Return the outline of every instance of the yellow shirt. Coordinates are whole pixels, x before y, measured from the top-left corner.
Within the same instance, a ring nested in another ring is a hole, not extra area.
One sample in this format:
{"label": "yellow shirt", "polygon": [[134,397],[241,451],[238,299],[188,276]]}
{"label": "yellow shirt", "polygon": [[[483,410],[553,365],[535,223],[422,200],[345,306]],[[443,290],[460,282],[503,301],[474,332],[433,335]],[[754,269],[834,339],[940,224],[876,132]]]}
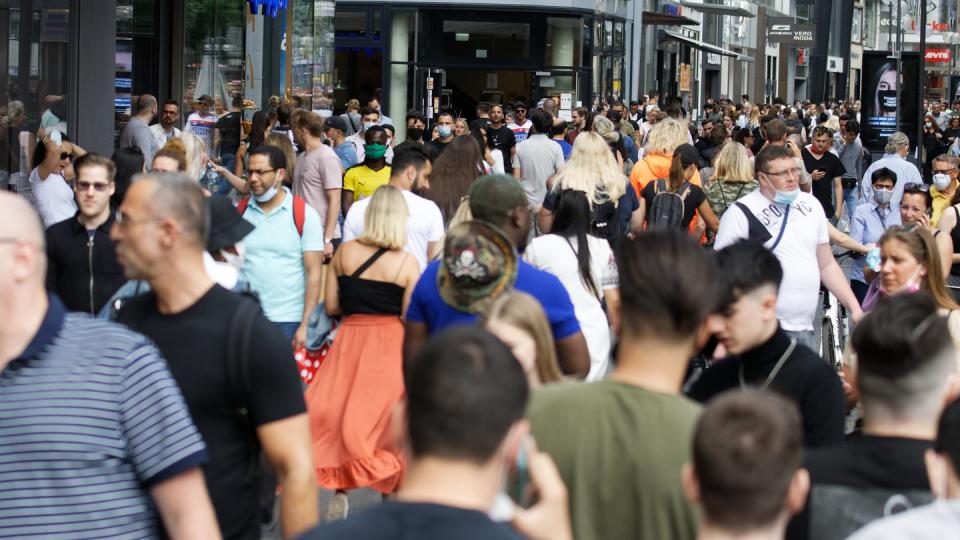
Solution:
{"label": "yellow shirt", "polygon": [[385,166],[380,171],[375,171],[363,164],[359,164],[350,168],[345,172],[343,180],[343,190],[347,190],[354,193],[354,202],[370,196],[380,187],[388,183],[391,172],[391,166]]}
{"label": "yellow shirt", "polygon": [[935,186],[930,186],[930,193],[932,197],[932,209],[931,226],[936,228],[943,211],[950,206],[950,202],[952,198],[952,195],[948,196],[940,192]]}

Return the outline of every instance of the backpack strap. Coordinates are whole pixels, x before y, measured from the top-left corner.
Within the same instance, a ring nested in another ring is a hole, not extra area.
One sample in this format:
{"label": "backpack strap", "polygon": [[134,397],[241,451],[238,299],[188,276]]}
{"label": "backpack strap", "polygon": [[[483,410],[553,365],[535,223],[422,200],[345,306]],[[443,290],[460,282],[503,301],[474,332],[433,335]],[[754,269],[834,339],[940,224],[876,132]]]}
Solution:
{"label": "backpack strap", "polygon": [[293,194],[293,217],[295,226],[301,238],[302,238],[303,234],[305,219],[305,212],[306,204],[304,199]]}
{"label": "backpack strap", "polygon": [[236,209],[241,216],[244,214],[249,204],[250,196],[248,196],[241,199],[238,203]]}
{"label": "backpack strap", "polygon": [[739,201],[735,201],[733,204],[741,210],[747,219],[748,225],[748,238],[754,240],[760,241],[761,243],[765,243],[773,237],[768,230],[759,220],[747,207],[746,205]]}

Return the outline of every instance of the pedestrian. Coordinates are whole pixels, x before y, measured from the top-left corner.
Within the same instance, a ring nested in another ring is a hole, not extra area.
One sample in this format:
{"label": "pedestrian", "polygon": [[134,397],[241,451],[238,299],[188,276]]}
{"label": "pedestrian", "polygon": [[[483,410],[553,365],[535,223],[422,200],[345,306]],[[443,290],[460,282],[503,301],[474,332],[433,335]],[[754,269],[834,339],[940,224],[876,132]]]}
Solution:
{"label": "pedestrian", "polygon": [[247,252],[242,270],[243,277],[258,295],[266,318],[276,324],[291,342],[294,351],[305,347],[308,319],[319,301],[323,255],[325,247],[323,226],[316,211],[282,184],[288,170],[283,152],[273,146],[263,146],[251,151],[248,178],[251,194],[238,208],[242,216],[257,228],[245,240]]}
{"label": "pedestrian", "polygon": [[727,538],[750,537],[782,538],[790,517],[802,510],[809,488],[809,473],[802,468],[803,450],[800,419],[795,406],[773,392],[757,391],[735,391],[719,396],[708,404],[698,422],[693,439],[693,460],[684,470],[684,486],[688,499],[702,507],[698,538],[702,540],[719,540]]}
{"label": "pedestrian", "polygon": [[454,137],[460,137],[468,134],[469,130],[468,125],[465,119],[461,118],[457,118],[454,122]]}
{"label": "pedestrian", "polygon": [[209,161],[209,155],[205,147],[203,140],[192,132],[183,132],[179,138],[169,145],[178,144],[184,148],[184,154],[186,161],[186,169],[185,174],[196,182],[208,185],[209,184],[206,180],[207,168],[207,164]]}
{"label": "pedestrian", "polygon": [[686,394],[702,404],[727,391],[752,387],[773,390],[789,399],[799,410],[802,420],[803,446],[808,448],[842,445],[844,441],[845,413],[841,381],[832,367],[807,347],[798,346],[798,340],[787,335],[777,320],[778,291],[782,282],[783,270],[776,256],[756,241],[742,240],[717,252],[717,267],[723,277],[722,284],[725,296],[718,308],[715,336],[726,352],[727,357],[711,365],[690,388]]}
{"label": "pedestrian", "polygon": [[33,197],[45,228],[74,216],[77,210],[73,191],[67,181],[70,174],[72,160],[86,154],[85,150],[55,131],[49,133],[42,127],[37,134],[38,144],[33,153],[29,180]]}
{"label": "pedestrian", "polygon": [[569,294],[589,351],[591,366],[586,380],[590,381],[602,379],[608,371],[611,346],[611,325],[614,335],[620,330],[615,320],[609,321],[606,313],[619,314],[619,280],[612,250],[608,242],[590,233],[591,213],[590,202],[583,191],[564,190],[559,192],[558,202],[550,233],[533,239],[524,252],[524,259],[535,267],[556,276]]}
{"label": "pedestrian", "polygon": [[[402,538],[457,538],[465,540],[520,540],[524,538],[549,538],[553,540],[572,540],[565,488],[550,457],[538,450],[522,419],[529,392],[524,374],[508,348],[498,340],[475,326],[453,329],[432,341],[405,369],[406,397],[396,416],[410,453],[408,471],[395,499],[368,510],[357,517],[323,526],[303,536],[304,540],[348,539],[359,540],[398,540]],[[535,505],[520,506],[498,494],[511,465],[520,454],[529,474],[530,485],[538,495]],[[498,503],[512,513],[511,526],[493,521],[488,513]]]}
{"label": "pedestrian", "polygon": [[938,416],[944,404],[949,379],[957,374],[956,354],[946,319],[940,316],[938,304],[926,293],[893,296],[868,314],[854,330],[852,344],[856,357],[853,379],[863,405],[863,435],[848,440],[847,445],[811,450],[804,461],[811,477],[811,489],[805,511],[792,520],[787,536],[790,540],[811,538],[827,540],[844,539],[858,529],[891,513],[891,506],[911,508],[932,502],[924,456],[932,448],[936,433]]}
{"label": "pedestrian", "polygon": [[203,143],[205,152],[211,156],[215,155],[213,144],[214,133],[218,119],[220,118],[209,109],[214,105],[214,101],[212,97],[205,94],[200,97],[197,101],[198,109],[189,115],[185,124],[183,131],[185,133],[191,133],[199,137]]}
{"label": "pedestrian", "polygon": [[860,183],[863,200],[872,200],[873,196],[870,180],[874,171],[880,168],[888,168],[897,175],[898,180],[890,203],[895,208],[900,207],[901,199],[904,192],[904,188],[907,184],[924,185],[923,178],[915,165],[905,159],[910,150],[910,140],[906,134],[898,131],[890,135],[885,146],[883,157],[873,162],[865,171]]}
{"label": "pedestrian", "polygon": [[46,281],[47,289],[59,297],[69,311],[78,311],[96,315],[107,301],[125,282],[123,271],[117,260],[113,243],[110,239],[110,229],[115,221],[110,201],[115,189],[114,177],[116,170],[113,162],[104,156],[90,153],[78,158],[75,167],[77,178],[74,185],[78,207],[77,215],[50,226],[46,231],[47,263]]}
{"label": "pedestrian", "polygon": [[[213,147],[215,152],[209,157],[232,173],[236,170],[237,154],[240,146],[243,131],[242,127],[243,117],[243,97],[239,93],[232,96],[230,111],[218,119],[215,125]],[[222,189],[220,194],[224,194],[230,189]]]}
{"label": "pedestrian", "polygon": [[503,155],[504,174],[513,175],[513,160],[515,156],[517,140],[513,132],[505,123],[505,118],[503,106],[498,103],[490,105],[490,123],[486,130],[487,136],[492,142],[494,148],[500,150]]}
{"label": "pedestrian", "polygon": [[938,154],[931,162],[933,184],[930,188],[930,193],[933,199],[932,212],[930,219],[931,226],[937,227],[944,210],[949,207],[958,190],[958,166],[960,166],[960,158],[947,154]]}
{"label": "pedestrian", "polygon": [[362,130],[362,120],[359,113],[360,105],[358,99],[350,99],[345,106],[346,112],[339,116],[345,121],[347,129],[344,134],[348,137],[354,135]]}
{"label": "pedestrian", "polygon": [[137,112],[129,120],[121,133],[118,144],[118,148],[137,148],[144,154],[145,160],[152,161],[153,156],[160,147],[149,125],[157,115],[157,101],[155,97],[149,94],[141,94],[137,100]]}
{"label": "pedestrian", "polygon": [[566,137],[567,142],[572,145],[581,132],[586,131],[585,126],[589,113],[585,107],[576,107],[571,110],[571,122],[573,129],[567,132]]}
{"label": "pedestrian", "polygon": [[345,171],[357,164],[356,157],[356,153],[353,144],[346,140],[347,125],[341,116],[331,116],[325,121],[324,128],[324,134],[341,163],[342,170]]}
{"label": "pedestrian", "polygon": [[563,378],[557,360],[555,345],[549,321],[539,302],[531,295],[518,291],[510,291],[497,298],[482,315],[482,326],[508,346],[523,369],[531,389],[535,389],[547,384],[561,382]]}
{"label": "pedestrian", "polygon": [[[357,163],[364,163],[366,155],[365,153],[366,139],[366,131],[379,126],[380,114],[375,110],[365,106],[360,112],[362,122],[361,127],[355,134],[345,138],[353,144],[356,150],[357,158]],[[386,136],[384,138],[383,145],[387,147],[384,155],[387,163],[392,162],[393,156],[393,149],[387,146]]]}
{"label": "pedestrian", "polygon": [[833,143],[832,132],[827,128],[820,126],[814,129],[811,143],[801,149],[801,156],[804,162],[806,172],[810,174],[812,179],[812,194],[819,201],[826,216],[835,224],[841,217],[843,206],[843,192],[841,178],[848,173],[837,155],[830,151]]}
{"label": "pedestrian", "polygon": [[709,179],[705,194],[711,209],[717,218],[721,218],[731,205],[758,188],[759,184],[754,177],[753,167],[746,149],[741,143],[730,143],[723,146],[714,163],[713,172]]}
{"label": "pedestrian", "polygon": [[388,164],[386,156],[388,151],[386,131],[380,126],[372,126],[364,132],[365,142],[364,159],[361,163],[344,170],[341,207],[343,215],[346,216],[354,202],[370,197],[381,186],[389,183],[392,167]]}
{"label": "pedestrian", "polygon": [[341,233],[338,217],[341,204],[341,195],[343,184],[343,171],[339,159],[333,150],[322,142],[324,122],[319,116],[311,112],[300,109],[293,114],[291,122],[299,146],[304,150],[297,162],[293,177],[293,193],[306,201],[307,205],[316,211],[323,230],[323,254],[326,261],[332,257],[335,243],[339,244]]}
{"label": "pedestrian", "polygon": [[176,145],[169,143],[159,150],[155,156],[150,168],[151,171],[175,172],[186,173],[187,164],[182,144],[178,140]]}
{"label": "pedestrian", "polygon": [[110,208],[114,210],[118,208],[135,175],[146,172],[144,156],[138,149],[133,148],[117,149],[111,157],[116,169],[114,177],[114,192],[110,199]]}
{"label": "pedestrian", "polygon": [[394,409],[404,394],[402,368],[403,324],[401,317],[420,273],[416,260],[404,250],[408,211],[402,192],[391,184],[378,189],[370,199],[362,235],[340,247],[331,264],[334,274],[327,279],[324,308],[329,316],[342,316],[333,345],[305,395],[311,424],[317,481],[322,488],[336,491],[327,512],[327,521],[346,518],[348,511],[347,489],[370,488],[387,495],[397,490],[404,473],[404,455],[390,428]]}
{"label": "pedestrian", "polygon": [[727,211],[721,220],[714,247],[719,250],[744,238],[759,240],[779,258],[784,274],[777,304],[777,313],[781,327],[801,344],[815,351],[820,349],[814,338],[814,321],[821,283],[834,294],[856,322],[863,314],[846,278],[832,254],[827,229],[827,219],[822,206],[813,196],[799,189],[800,170],[791,152],[786,147],[770,145],[757,154],[754,165],[760,188],[735,202],[736,209]]}
{"label": "pedestrian", "polygon": [[901,188],[901,200],[899,206],[900,220],[902,225],[906,227],[912,225],[928,232],[932,237],[942,265],[942,276],[950,276],[954,249],[952,235],[944,233],[941,229],[932,227],[930,223],[930,217],[932,213],[932,199],[928,185],[924,184],[909,183],[902,187],[899,180],[893,192],[896,196],[897,188]]}
{"label": "pedestrian", "polygon": [[424,131],[426,127],[426,117],[418,111],[411,111],[407,113],[405,120],[406,124],[406,140],[403,142],[408,142],[418,144],[424,144]]}
{"label": "pedestrian", "polygon": [[[248,164],[248,151],[263,145],[270,130],[268,119],[266,114],[262,111],[255,111],[251,120],[250,131],[242,142],[237,153],[237,162],[234,170],[234,174],[239,177],[245,177]],[[240,193],[247,193],[245,184],[243,187],[233,186]]]}
{"label": "pedestrian", "polygon": [[440,156],[453,141],[456,135],[454,131],[455,125],[455,121],[453,115],[448,111],[442,111],[437,116],[435,125],[438,137],[426,143],[433,147]]}
{"label": "pedestrian", "polygon": [[[213,283],[204,267],[205,236],[208,202],[194,180],[174,173],[149,173],[139,178],[128,191],[111,234],[117,245],[117,255],[129,279],[147,279],[153,291],[129,300],[121,309],[117,320],[150,338],[164,356],[212,458],[203,471],[224,539],[259,538],[262,514],[257,493],[262,472],[259,456],[261,447],[269,467],[277,472],[282,493],[281,508],[283,532],[290,538],[317,523],[317,507],[308,424],[295,363],[285,335],[265,319],[254,302]],[[251,158],[255,170],[260,170],[256,153]],[[254,175],[254,194],[261,189]]]}
{"label": "pedestrian", "polygon": [[[689,230],[695,214],[699,215],[698,219],[705,223],[707,229],[712,233],[716,233],[719,221],[713,212],[701,187],[693,182],[700,156],[692,145],[686,143],[679,145],[673,152],[668,178],[649,181],[640,193],[640,206],[638,211],[640,218],[646,225],[648,229],[677,228],[684,230]],[[699,237],[703,228],[699,223],[694,229],[694,236]]]}
{"label": "pedestrian", "polygon": [[476,110],[477,117],[468,124],[468,130],[472,131],[484,128],[489,125],[489,112],[491,104],[485,101],[482,101],[478,103]]}
{"label": "pedestrian", "polygon": [[379,117],[378,121],[378,125],[392,125],[393,123],[392,119],[383,113],[379,97],[380,89],[377,89],[376,93],[368,99],[367,105],[371,110],[376,111]]}
{"label": "pedestrian", "polygon": [[495,147],[488,133],[489,127],[489,122],[476,130],[472,131],[472,134],[475,138],[480,146],[483,159],[482,167],[485,174],[505,174],[504,169],[503,153]]}
{"label": "pedestrian", "polygon": [[[296,145],[292,143],[289,136],[285,133],[280,133],[272,132],[266,135],[265,145],[274,147],[280,150],[285,156],[285,162],[291,170],[295,170],[296,164],[298,160],[296,152]],[[287,187],[292,190],[292,180],[293,174],[285,175],[280,184]]]}
{"label": "pedestrian", "polygon": [[516,101],[513,106],[514,120],[506,126],[513,132],[517,145],[527,139],[533,126],[531,120],[527,118],[527,107],[523,101]]}
{"label": "pedestrian", "polygon": [[162,106],[159,115],[159,122],[149,126],[150,131],[156,141],[156,149],[162,148],[169,140],[180,137],[181,131],[175,126],[180,117],[180,108],[179,103],[175,100],[167,100]]}
{"label": "pedestrian", "polygon": [[[890,203],[897,180],[896,174],[888,169],[882,168],[874,171],[871,181],[874,196],[874,200],[857,206],[851,225],[850,235],[855,241],[865,244],[876,244],[889,226],[901,226],[901,217],[899,211],[891,207]],[[857,297],[858,301],[862,304],[869,289],[864,269],[866,262],[865,256],[854,253],[849,275],[852,289]]]}
{"label": "pedestrian", "polygon": [[[666,119],[657,122],[656,126],[649,131],[644,148],[644,155],[634,166],[629,176],[632,185],[638,197],[650,180],[669,178],[672,164],[674,151],[690,137],[689,131],[682,121],[671,119]],[[689,182],[697,186],[702,186],[699,171],[695,171]]]}
{"label": "pedestrian", "polygon": [[922,290],[929,294],[945,312],[949,313],[960,308],[953,296],[946,287],[941,256],[932,235],[926,230],[915,225],[889,227],[877,243],[880,260],[879,267],[874,269],[876,286],[871,288],[863,302],[864,310],[870,310],[887,298],[901,293]]}
{"label": "pedestrian", "polygon": [[557,349],[558,361],[564,373],[582,378],[589,372],[589,354],[569,295],[555,276],[537,269],[517,256],[526,246],[532,221],[525,193],[514,178],[504,175],[489,175],[476,179],[468,195],[469,207],[474,220],[449,230],[444,241],[443,257],[427,265],[412,296],[406,319],[404,342],[405,358],[412,358],[430,336],[452,325],[472,322],[496,296],[512,288],[528,293],[538,299],[549,317]]}
{"label": "pedestrian", "polygon": [[513,169],[513,176],[519,180],[527,196],[528,203],[536,214],[542,205],[547,192],[547,180],[561,170],[564,165],[563,153],[561,148],[548,137],[553,123],[552,116],[541,110],[536,110],[525,123],[532,127],[528,130],[529,135],[522,140],[518,140],[516,151],[516,165]]}
{"label": "pedestrian", "polygon": [[449,145],[447,149],[434,161],[430,176],[430,188],[426,196],[439,207],[444,219],[444,224],[448,224],[475,180],[483,174],[482,156],[478,142],[474,137],[457,137]]}
{"label": "pedestrian", "polygon": [[569,493],[574,532],[576,538],[652,538],[695,539],[697,518],[695,509],[684,498],[680,471],[690,459],[690,445],[701,407],[678,393],[689,362],[703,344],[701,331],[719,296],[718,274],[709,255],[693,241],[678,231],[652,231],[623,242],[617,258],[622,300],[620,314],[621,326],[615,367],[607,380],[574,385],[548,385],[534,393],[526,415],[540,448],[555,459]]}
{"label": "pedestrian", "polygon": [[0,465],[0,480],[6,488],[0,491],[0,525],[7,535],[56,537],[221,538],[200,467],[212,464],[213,450],[205,446],[163,357],[148,339],[114,323],[92,320],[86,315],[69,314],[55,294],[44,292],[44,236],[41,222],[29,203],[14,194],[0,192],[0,226],[5,234],[0,244],[0,315],[6,323],[0,338],[1,408],[6,411],[0,422],[5,457]]}
{"label": "pedestrian", "polygon": [[288,138],[291,144],[293,145],[295,154],[299,154],[301,150],[297,145],[290,122],[291,118],[293,112],[290,107],[286,105],[282,105],[277,110],[277,119],[276,123],[272,128],[271,133],[283,135]]}
{"label": "pedestrian", "polygon": [[567,142],[566,135],[566,123],[563,119],[555,118],[551,127],[549,135],[551,139],[557,143],[561,148],[564,159],[565,162],[569,160],[570,153],[572,152],[572,143]]}

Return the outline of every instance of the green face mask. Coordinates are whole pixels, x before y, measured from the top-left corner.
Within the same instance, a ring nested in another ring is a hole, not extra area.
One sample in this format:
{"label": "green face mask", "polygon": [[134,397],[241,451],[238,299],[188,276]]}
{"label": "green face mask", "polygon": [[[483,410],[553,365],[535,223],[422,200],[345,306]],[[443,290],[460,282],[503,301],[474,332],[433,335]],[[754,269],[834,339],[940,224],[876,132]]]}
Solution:
{"label": "green face mask", "polygon": [[387,146],[378,144],[366,144],[364,147],[365,155],[373,159],[379,159],[384,157],[387,150]]}

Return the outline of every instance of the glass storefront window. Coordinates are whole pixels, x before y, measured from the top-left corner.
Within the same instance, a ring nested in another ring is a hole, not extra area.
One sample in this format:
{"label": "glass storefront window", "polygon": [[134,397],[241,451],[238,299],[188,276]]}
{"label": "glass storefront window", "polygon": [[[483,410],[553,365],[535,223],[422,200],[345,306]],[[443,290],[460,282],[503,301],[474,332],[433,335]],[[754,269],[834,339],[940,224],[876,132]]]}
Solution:
{"label": "glass storefront window", "polygon": [[183,95],[184,105],[181,116],[185,121],[199,97],[206,94],[214,98],[216,115],[222,114],[229,109],[231,93],[242,93],[244,76],[243,69],[245,3],[228,0],[191,0],[184,3],[184,80]]}
{"label": "glass storefront window", "polygon": [[524,60],[530,57],[530,24],[499,21],[474,21],[444,20],[442,27],[441,48],[443,56],[453,58],[461,58],[499,60]]}
{"label": "glass storefront window", "polygon": [[613,46],[617,51],[621,51],[624,46],[624,24],[621,22],[616,22],[614,25],[613,42]]}
{"label": "glass storefront window", "polygon": [[613,46],[613,21],[607,20],[603,21],[604,42],[604,47],[609,48]]}
{"label": "glass storefront window", "polygon": [[132,101],[135,96],[150,92],[156,74],[155,55],[158,45],[154,23],[154,2],[142,0],[118,0],[116,8],[115,90],[114,104],[115,120],[115,140],[118,140],[120,133],[130,118],[136,111],[132,110]]}
{"label": "glass storefront window", "polygon": [[552,67],[568,67],[579,66],[581,61],[582,41],[581,25],[583,21],[579,18],[565,18],[547,17],[546,46],[546,65]]}
{"label": "glass storefront window", "polygon": [[347,39],[367,39],[367,11],[350,11],[338,9],[335,14],[334,26],[336,33],[336,38]]}
{"label": "glass storefront window", "polygon": [[68,0],[0,0],[0,42],[5,46],[4,58],[0,58],[0,127],[0,190],[9,184],[21,184],[27,181],[33,149],[36,143],[35,133],[41,127],[57,130],[65,134],[70,133],[68,122],[72,98],[69,94],[68,74],[69,64],[68,44],[71,15]]}

